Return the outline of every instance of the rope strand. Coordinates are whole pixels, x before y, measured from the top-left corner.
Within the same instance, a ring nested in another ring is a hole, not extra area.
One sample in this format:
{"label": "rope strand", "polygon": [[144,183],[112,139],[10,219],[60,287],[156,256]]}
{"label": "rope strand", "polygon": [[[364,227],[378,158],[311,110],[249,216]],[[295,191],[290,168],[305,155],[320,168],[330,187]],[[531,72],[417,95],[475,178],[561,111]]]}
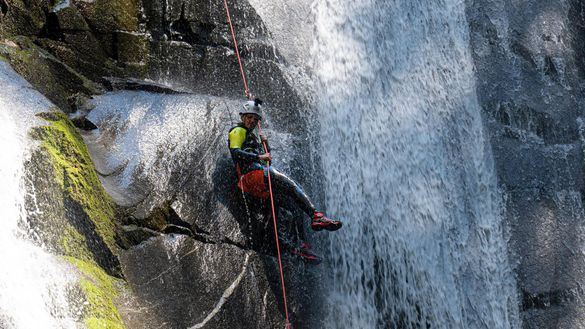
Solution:
{"label": "rope strand", "polygon": [[[271,205],[276,245],[277,251],[281,285],[282,289],[286,324],[287,329],[291,329],[291,323],[290,325],[288,310],[286,294],[281,256],[277,226],[277,222],[274,203],[274,200],[271,182],[270,167],[270,161],[267,161],[267,174]],[[244,71],[233,26],[227,2],[227,0],[224,0],[224,4],[231,32],[236,54],[247,98],[251,100],[251,95],[249,90]],[[263,142],[265,153],[268,153],[266,142]],[[258,124],[259,134],[261,134],[261,127],[259,121]]]}
{"label": "rope strand", "polygon": [[239,49],[235,35],[234,29],[232,23],[228,5],[226,0],[224,0],[224,4],[227,16],[227,17],[231,32],[235,50],[237,58],[239,65],[240,71],[244,85],[245,93],[247,98],[251,100],[251,94],[250,94],[245,75],[243,68],[242,62],[240,56]]}
{"label": "rope strand", "polygon": [[[283,298],[284,304],[286,323],[286,328],[290,329],[290,325],[288,311],[286,294],[281,257],[279,242],[276,217],[275,210],[274,201],[271,182],[270,167],[270,161],[267,161],[267,174],[271,205],[272,214],[274,225],[274,230],[277,250],[278,258],[278,262],[280,274],[280,278],[282,285]],[[264,140],[263,145],[266,154],[268,152],[267,145]],[[261,134],[261,129],[259,121],[258,124],[259,133]]]}

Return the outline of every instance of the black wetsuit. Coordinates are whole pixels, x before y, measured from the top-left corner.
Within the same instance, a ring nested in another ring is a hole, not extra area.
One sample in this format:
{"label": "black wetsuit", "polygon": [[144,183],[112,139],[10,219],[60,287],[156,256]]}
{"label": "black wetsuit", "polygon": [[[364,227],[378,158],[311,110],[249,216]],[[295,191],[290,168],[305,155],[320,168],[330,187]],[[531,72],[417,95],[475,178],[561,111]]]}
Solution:
{"label": "black wetsuit", "polygon": [[[238,179],[245,175],[257,170],[263,170],[265,180],[265,186],[268,186],[267,179],[267,167],[266,162],[259,159],[258,156],[265,153],[260,141],[254,133],[252,129],[248,129],[241,123],[229,130],[228,137],[228,145],[230,152],[238,173]],[[275,198],[281,200],[285,199],[285,196],[291,196],[302,210],[310,216],[312,216],[316,209],[306,194],[298,184],[284,174],[276,170],[270,165],[271,181]],[[267,144],[268,152],[270,150]]]}

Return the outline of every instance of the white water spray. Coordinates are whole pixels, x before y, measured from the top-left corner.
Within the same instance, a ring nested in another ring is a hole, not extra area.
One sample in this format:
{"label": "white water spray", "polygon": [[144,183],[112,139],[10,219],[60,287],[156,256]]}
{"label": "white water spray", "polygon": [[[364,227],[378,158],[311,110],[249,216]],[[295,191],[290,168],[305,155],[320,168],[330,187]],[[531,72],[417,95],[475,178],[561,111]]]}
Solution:
{"label": "white water spray", "polygon": [[48,110],[51,106],[50,102],[37,92],[5,63],[0,60],[0,136],[0,208],[3,214],[0,232],[0,327],[4,329],[75,328],[74,321],[68,316],[69,308],[66,296],[66,287],[70,284],[72,279],[57,259],[26,239],[21,224],[25,222],[27,214],[24,208],[25,193],[35,193],[23,190],[23,166],[31,146],[27,134],[31,126],[42,124],[34,119],[34,113]]}
{"label": "white water spray", "polygon": [[332,287],[327,308],[330,312],[323,326],[331,328],[520,328],[515,283],[507,258],[507,248],[503,232],[500,200],[488,140],[483,134],[480,110],[475,92],[473,65],[470,53],[464,1],[364,0],[360,1],[327,0],[314,2],[317,40],[314,50],[315,70],[319,80],[322,155],[326,182],[328,212],[345,221],[345,227],[331,236]]}
{"label": "white water spray", "polygon": [[[105,157],[104,165],[98,164],[98,168],[104,172],[115,172],[118,167],[119,174],[112,177],[117,187],[128,198],[130,187],[138,180],[145,180],[150,182],[154,191],[160,192],[167,191],[173,183],[173,176],[182,176],[182,181],[193,175],[193,168],[204,163],[205,159],[223,151],[227,156],[226,138],[228,129],[239,122],[239,111],[242,101],[224,101],[218,98],[194,94],[172,95],[163,95],[145,92],[124,91],[109,93],[94,98],[95,108],[87,117],[100,128],[93,132],[93,139],[89,144],[91,149],[97,144],[103,145],[108,151],[93,158]],[[272,149],[282,151],[281,169],[287,170],[290,159],[287,155],[285,144],[290,143],[291,135],[267,130],[266,134],[275,136],[271,145]],[[212,171],[207,170],[203,173],[211,180]],[[266,114],[264,120],[270,122],[270,116]],[[177,189],[184,187],[179,183]]]}

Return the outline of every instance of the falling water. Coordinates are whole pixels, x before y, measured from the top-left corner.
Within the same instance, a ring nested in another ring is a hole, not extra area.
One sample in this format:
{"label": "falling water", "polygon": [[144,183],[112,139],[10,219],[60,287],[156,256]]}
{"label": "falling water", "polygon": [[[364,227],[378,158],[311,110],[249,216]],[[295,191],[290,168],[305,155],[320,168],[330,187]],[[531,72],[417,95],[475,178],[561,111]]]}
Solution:
{"label": "falling water", "polygon": [[66,296],[67,286],[72,279],[57,259],[26,239],[25,226],[27,213],[24,207],[25,193],[34,194],[34,191],[24,191],[23,186],[23,166],[31,146],[27,136],[28,130],[34,125],[42,124],[33,119],[35,113],[48,110],[51,106],[50,102],[37,92],[5,63],[0,60],[0,136],[0,206],[3,214],[0,232],[0,329],[76,328],[74,322],[68,315],[69,308]]}
{"label": "falling water", "polygon": [[328,211],[347,222],[341,231],[331,235],[331,271],[333,275],[327,308],[330,314],[323,325],[330,328],[519,328],[515,282],[508,262],[500,202],[489,144],[483,130],[477,97],[463,0],[420,1],[412,0],[370,0],[358,1],[326,0],[314,2],[317,41],[314,47],[315,69],[319,81],[322,158],[326,181]]}

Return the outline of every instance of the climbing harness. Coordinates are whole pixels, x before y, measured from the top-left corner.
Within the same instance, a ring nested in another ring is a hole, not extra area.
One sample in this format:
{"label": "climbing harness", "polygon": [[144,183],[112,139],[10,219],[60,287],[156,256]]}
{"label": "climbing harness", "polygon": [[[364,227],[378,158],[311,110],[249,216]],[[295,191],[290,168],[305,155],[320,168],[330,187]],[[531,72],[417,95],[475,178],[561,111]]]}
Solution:
{"label": "climbing harness", "polygon": [[[278,234],[273,193],[272,189],[270,171],[270,161],[267,161],[267,172],[268,184],[274,228],[275,237],[277,252],[281,284],[282,290],[286,324],[286,328],[290,329],[291,325],[289,319],[287,302],[281,256]],[[234,30],[232,23],[227,0],[224,0],[224,5],[233,40],[235,51],[244,85],[245,93],[247,98],[251,100],[251,95],[249,90],[244,71]],[[263,146],[266,154],[268,152],[266,142],[263,140]],[[258,122],[259,133],[262,133],[260,125],[260,122]]]}

